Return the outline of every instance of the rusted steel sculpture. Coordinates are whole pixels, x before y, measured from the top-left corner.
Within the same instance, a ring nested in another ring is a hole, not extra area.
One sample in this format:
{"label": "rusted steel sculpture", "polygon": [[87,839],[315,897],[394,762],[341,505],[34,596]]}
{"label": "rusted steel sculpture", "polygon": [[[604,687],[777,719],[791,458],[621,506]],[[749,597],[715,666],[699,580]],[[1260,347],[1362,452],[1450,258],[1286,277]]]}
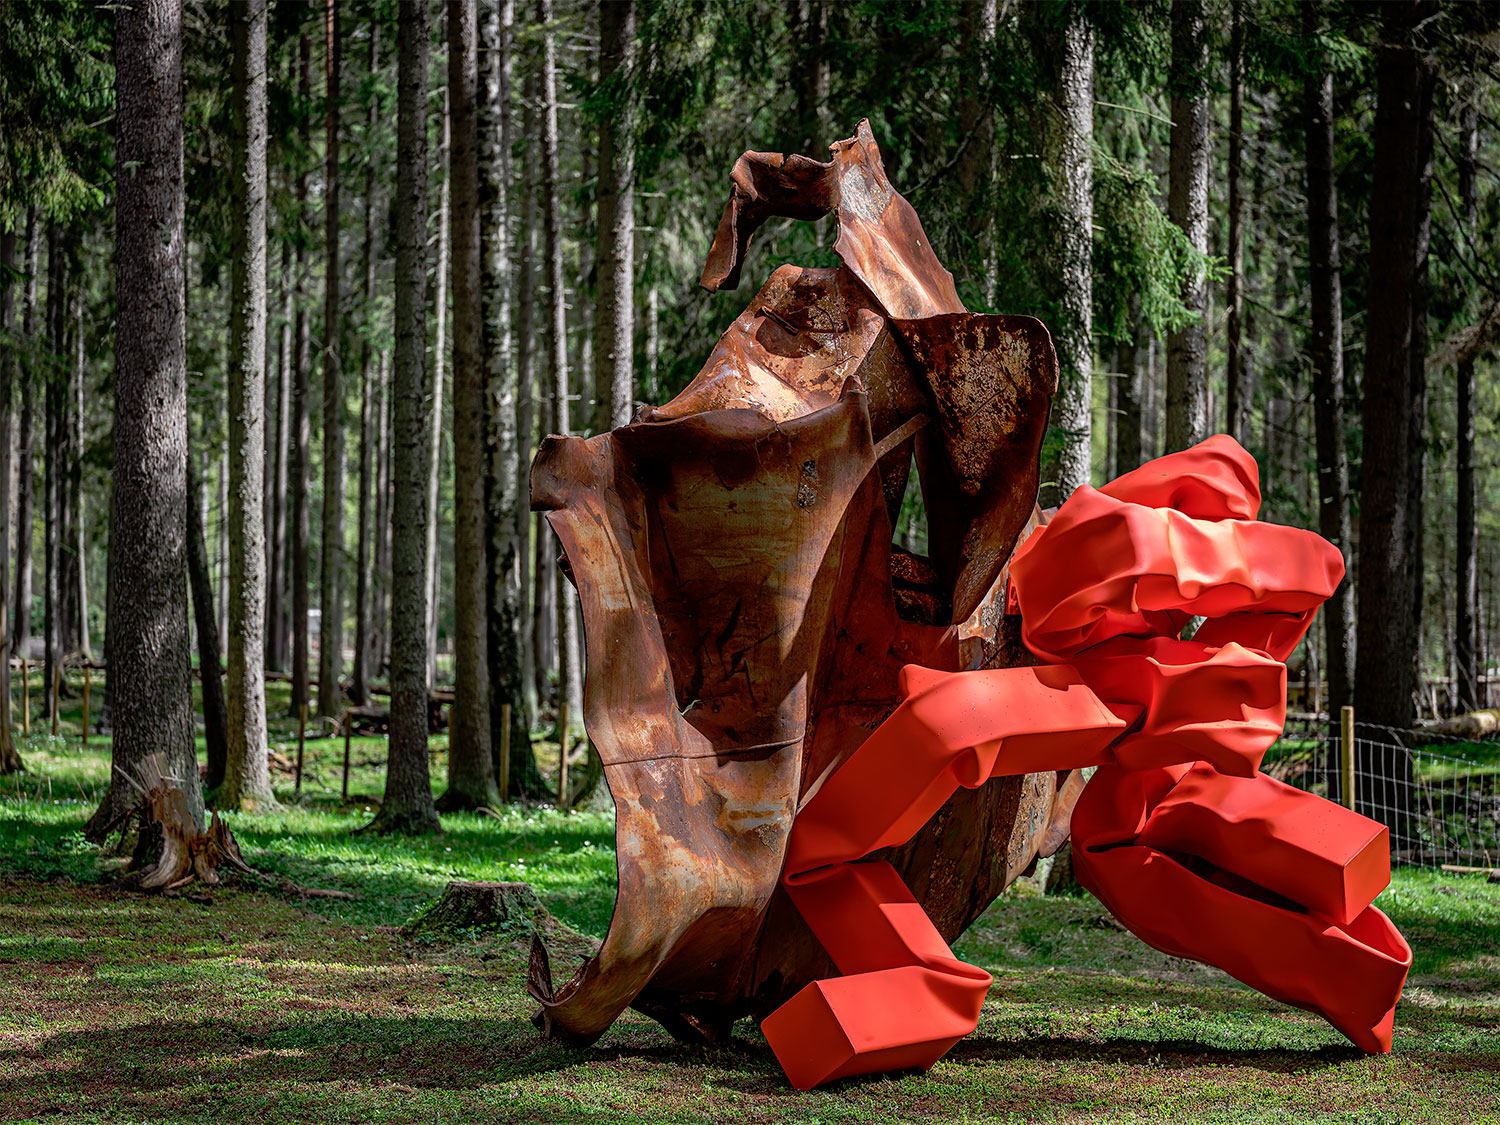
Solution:
{"label": "rusted steel sculpture", "polygon": [[[1004,567],[1018,535],[1034,521],[1040,444],[1058,372],[1049,335],[1035,318],[966,313],[911,207],[889,184],[867,124],[833,147],[831,162],[748,152],[735,165],[732,190],[702,280],[709,290],[736,283],[752,233],[768,216],[837,217],[839,268],[780,267],[721,339],[697,378],[670,404],[641,410],[634,423],[592,438],[548,437],[532,468],[532,501],[557,533],[580,594],[586,629],[585,719],[616,803],[619,893],[600,953],[555,989],[543,948],[535,948],[530,983],[549,1033],[591,1042],[629,1005],[654,1017],[680,1038],[719,1040],[738,1016],[768,1014],[803,986],[836,970],[778,883],[796,811],[895,708],[902,665],[954,670],[1032,663],[1001,603]],[[1035,857],[1055,813],[1056,772],[997,779],[956,793],[917,834],[887,857],[946,941],[956,938]],[[915,458],[929,525],[930,555],[923,559],[892,548],[892,529]]]}
{"label": "rusted steel sculpture", "polygon": [[[866,123],[827,162],[745,153],[702,280],[709,290],[736,282],[753,232],[769,215],[838,216],[839,269],[778,268],[681,396],[607,435],[546,440],[532,469],[533,506],[547,511],[579,589],[587,631],[586,719],[616,801],[620,894],[603,948],[564,985],[554,988],[544,946],[534,944],[530,983],[545,1030],[587,1043],[631,1005],[685,1038],[720,1039],[739,1015],[755,1014],[794,1085],[933,1062],[977,1023],[989,975],[954,959],[947,946],[1017,874],[1073,831],[1078,875],[1132,931],[1163,950],[1213,962],[1268,994],[1320,1013],[1366,1050],[1390,1050],[1392,1013],[1412,955],[1373,900],[1389,878],[1388,841],[1381,826],[1256,773],[1285,719],[1285,659],[1343,573],[1339,554],[1311,533],[1259,524],[1255,462],[1227,437],[1157,461],[1099,490],[1081,488],[1049,523],[1034,505],[1041,437],[1058,370],[1048,335],[1035,319],[966,313],[911,208],[889,185]],[[893,549],[890,531],[916,461],[929,523],[930,558]],[[1190,641],[1178,636],[1192,615],[1210,618]],[[1077,770],[1099,766],[1085,791]]]}

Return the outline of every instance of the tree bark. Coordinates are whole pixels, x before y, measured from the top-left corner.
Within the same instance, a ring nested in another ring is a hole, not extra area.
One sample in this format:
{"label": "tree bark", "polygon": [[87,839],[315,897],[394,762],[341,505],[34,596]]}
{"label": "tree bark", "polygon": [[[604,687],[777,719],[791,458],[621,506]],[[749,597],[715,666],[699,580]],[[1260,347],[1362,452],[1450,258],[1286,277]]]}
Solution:
{"label": "tree bark", "polygon": [[[1470,713],[1481,706],[1476,639],[1478,532],[1475,501],[1474,420],[1475,373],[1473,356],[1463,358],[1457,366],[1456,411],[1456,536],[1455,617],[1456,711]],[[1475,231],[1477,216],[1477,110],[1472,100],[1477,95],[1473,84],[1466,91],[1469,100],[1462,110],[1459,143],[1459,197],[1469,231]]]}
{"label": "tree bark", "polygon": [[[1192,250],[1201,257],[1207,254],[1208,209],[1209,105],[1206,89],[1208,62],[1203,0],[1180,0],[1172,6],[1171,103],[1172,127],[1169,158],[1169,219],[1183,231]],[[1207,437],[1208,418],[1206,360],[1206,284],[1202,261],[1193,263],[1181,297],[1192,319],[1168,336],[1166,412],[1166,450],[1183,450]]]}
{"label": "tree bark", "polygon": [[[514,25],[514,0],[504,0],[487,8],[480,26],[482,71],[479,136],[482,255],[483,354],[485,358],[490,454],[487,503],[489,587],[488,652],[491,747],[498,782],[505,716],[503,704],[510,704],[510,792],[501,797],[543,795],[529,739],[534,700],[528,700],[523,621],[526,569],[522,546],[530,518],[528,499],[522,491],[523,473],[530,469],[520,450],[529,443],[530,393],[522,381],[532,376],[529,360],[524,375],[512,329],[510,196],[512,132],[511,78]],[[523,396],[527,407],[524,428],[520,417]]]}
{"label": "tree bark", "polygon": [[390,351],[383,348],[380,353],[376,376],[377,390],[376,410],[378,419],[374,476],[376,493],[372,552],[373,558],[371,624],[372,678],[379,675],[388,662],[389,648],[389,602],[391,567],[391,517],[390,474],[391,402],[389,369]]}
{"label": "tree bark", "polygon": [[232,119],[231,244],[232,265],[229,399],[229,616],[227,694],[228,756],[217,805],[222,808],[256,807],[274,802],[269,773],[264,671],[265,555],[263,515],[265,431],[264,394],[266,326],[266,151],[267,141],[266,70],[267,0],[246,0],[230,7],[233,101]]}
{"label": "tree bark", "polygon": [[345,567],[345,400],[342,361],[341,269],[339,247],[341,175],[339,160],[341,58],[337,0],[325,0],[325,213],[325,302],[323,336],[323,489],[320,566],[320,625],[318,715],[337,718],[342,706],[343,638],[343,574]]}
{"label": "tree bark", "polygon": [[427,681],[429,689],[436,685],[438,619],[441,600],[441,561],[438,533],[445,376],[446,377],[449,246],[450,175],[448,168],[451,146],[451,118],[450,93],[445,87],[442,98],[438,168],[440,178],[436,259],[434,269],[434,307],[435,335],[433,353],[430,428],[428,443],[427,487],[428,491],[426,537],[429,566],[426,631],[428,648]]}
{"label": "tree bark", "polygon": [[633,409],[634,303],[634,82],[636,18],[634,0],[616,0],[600,3],[599,83],[609,94],[609,106],[599,126],[597,301],[595,313],[594,396],[593,432],[599,434],[630,422]]}
{"label": "tree bark", "polygon": [[478,60],[476,0],[447,0],[448,76],[451,134],[450,165],[453,328],[454,620],[455,696],[451,710],[447,790],[438,806],[446,810],[495,806],[499,800],[491,748],[489,705],[487,566],[485,532],[486,431],[486,385],[483,367],[483,320],[480,283],[479,138],[477,110]]}
{"label": "tree bark", "polygon": [[270,543],[267,586],[268,666],[284,670],[288,663],[289,612],[287,602],[286,559],[288,448],[291,433],[294,297],[291,251],[284,243],[281,262],[282,316],[279,333],[274,431],[270,434],[273,447],[269,460],[274,482],[268,494],[270,517],[268,527]]}
{"label": "tree bark", "polygon": [[794,151],[819,158],[821,147],[829,143],[828,100],[831,75],[827,47],[829,28],[829,5],[826,0],[787,0],[788,23],[794,50],[795,68],[791,77],[797,100],[794,140]]}
{"label": "tree bark", "polygon": [[217,600],[210,572],[206,540],[204,514],[206,507],[203,483],[190,450],[187,459],[187,567],[199,665],[207,772],[205,778],[205,787],[213,792],[223,785],[228,769],[228,716],[220,662],[221,640],[216,610]]}
{"label": "tree bark", "polygon": [[1063,503],[1078,487],[1092,482],[1092,257],[1093,192],[1091,150],[1093,131],[1094,77],[1093,69],[1094,29],[1083,6],[1068,7],[1066,22],[1048,37],[1055,57],[1053,102],[1046,119],[1047,164],[1057,216],[1053,272],[1057,289],[1057,314],[1052,329],[1060,369],[1059,390],[1054,398],[1051,424],[1058,439],[1055,465],[1043,476],[1057,484],[1051,503]]}
{"label": "tree bark", "polygon": [[[17,348],[8,346],[0,351],[0,775],[17,772],[25,768],[15,744],[11,723],[10,680],[11,632],[8,616],[9,589],[10,521],[12,454],[12,407]],[[16,267],[14,232],[8,229],[0,233],[0,335],[11,340],[14,334],[14,286],[11,279]]]}
{"label": "tree bark", "polygon": [[45,430],[43,514],[44,518],[44,661],[43,694],[48,719],[56,714],[58,705],[56,686],[59,680],[60,636],[59,626],[61,477],[64,451],[64,385],[65,323],[67,271],[62,229],[59,223],[51,222],[48,236],[48,287],[46,308],[49,360],[44,377],[44,426]]}
{"label": "tree bark", "polygon": [[[545,433],[546,396],[538,394],[536,367],[537,191],[536,160],[528,158],[522,172],[524,202],[517,242],[519,263],[516,304],[517,434],[517,514],[520,566],[520,625],[522,632],[523,689],[527,694],[527,711],[535,717],[547,699],[545,673],[551,662],[547,641],[552,620],[550,597],[544,598],[543,584],[551,590],[548,537],[531,534],[539,519],[529,508],[533,430],[540,419]],[[530,69],[525,89],[523,125],[527,153],[532,155],[539,146],[539,122],[535,107],[538,84],[535,68]]]}
{"label": "tree bark", "polygon": [[426,82],[428,63],[428,20],[426,0],[401,0],[399,9],[397,181],[394,217],[396,235],[395,306],[396,349],[393,388],[392,440],[393,526],[391,621],[391,706],[388,760],[384,800],[371,829],[384,832],[425,832],[439,829],[428,771],[427,654],[426,633],[429,562],[427,552],[427,444],[430,439],[425,361],[427,185],[426,118]]}
{"label": "tree bark", "polygon": [[[1383,9],[1383,44],[1378,53],[1377,104],[1374,127],[1374,177],[1370,215],[1369,259],[1382,264],[1370,277],[1364,389],[1364,457],[1362,479],[1355,706],[1360,720],[1406,730],[1413,725],[1418,622],[1416,561],[1421,532],[1412,520],[1419,507],[1412,494],[1420,477],[1420,407],[1423,395],[1413,375],[1425,358],[1425,332],[1417,319],[1425,310],[1426,207],[1422,198],[1429,188],[1434,73],[1415,40],[1426,9],[1421,2],[1393,1]],[[1370,757],[1370,784],[1360,795],[1360,807],[1392,828],[1392,849],[1407,847],[1411,760],[1403,749],[1380,749]]]}
{"label": "tree bark", "polygon": [[41,234],[37,210],[33,205],[27,212],[25,274],[22,298],[22,334],[27,343],[20,379],[20,404],[18,437],[17,504],[14,651],[23,658],[28,658],[31,629],[33,508],[35,461],[35,433],[34,408],[38,343],[36,338],[37,284],[41,266]]}
{"label": "tree bark", "polygon": [[1144,462],[1143,427],[1143,408],[1149,393],[1149,358],[1151,349],[1141,323],[1139,295],[1132,295],[1129,301],[1129,337],[1120,350],[1120,368],[1116,388],[1116,442],[1114,472],[1117,476],[1138,467]]}
{"label": "tree bark", "polygon": [[[1319,527],[1323,536],[1341,549],[1347,570],[1351,560],[1351,526],[1348,458],[1345,444],[1342,289],[1334,147],[1333,78],[1326,54],[1304,78],[1304,125],[1306,144],[1311,320],[1309,350],[1312,368],[1316,438]],[[1323,608],[1326,645],[1325,667],[1329,682],[1329,715],[1336,717],[1341,707],[1351,702],[1351,675],[1354,664],[1354,614],[1352,577],[1347,576]],[[1318,33],[1319,10],[1306,6],[1303,26],[1310,40]]]}
{"label": "tree bark", "polygon": [[1229,259],[1230,270],[1226,300],[1226,432],[1243,444],[1248,440],[1249,403],[1244,377],[1243,336],[1243,300],[1244,254],[1242,171],[1244,114],[1243,82],[1243,14],[1241,0],[1232,3],[1230,51],[1230,123],[1227,174]]}
{"label": "tree bark", "polygon": [[[363,254],[364,275],[363,314],[366,324],[361,350],[361,404],[354,660],[349,691],[350,700],[358,706],[367,703],[371,660],[371,556],[373,447],[376,428],[371,338],[375,289],[375,259],[374,246],[376,179],[376,149],[371,141],[366,154]],[[367,72],[373,84],[378,69],[379,20],[371,19]],[[378,99],[373,92],[369,96],[366,122],[367,138],[373,138],[378,126]]]}
{"label": "tree bark", "polygon": [[70,392],[69,429],[67,550],[69,554],[67,573],[70,632],[67,647],[77,652],[86,661],[92,662],[86,558],[86,499],[83,487],[83,462],[85,454],[86,360],[86,344],[84,314],[84,296],[81,285],[75,292],[75,338],[73,376]]}
{"label": "tree bark", "polygon": [[[311,535],[309,505],[311,482],[309,413],[311,366],[308,297],[306,292],[307,260],[304,240],[298,238],[295,269],[297,289],[295,325],[293,403],[289,453],[291,506],[290,556],[292,675],[291,679],[290,710],[293,717],[311,703],[309,684],[309,592],[308,563]],[[309,124],[311,48],[309,37],[303,33],[299,42],[300,132],[301,151],[307,152],[311,143]],[[299,169],[295,191],[295,212],[302,222],[307,216],[308,173],[305,165]]]}
{"label": "tree bark", "polygon": [[961,139],[955,172],[959,190],[968,207],[968,234],[974,245],[970,257],[980,261],[981,306],[989,309],[995,299],[998,282],[997,244],[994,232],[994,177],[995,113],[991,67],[997,31],[997,0],[975,0],[962,4],[959,23],[960,47],[965,59],[964,86],[957,103],[958,127]]}
{"label": "tree bark", "polygon": [[115,8],[116,167],[116,298],[113,507],[111,520],[116,592],[110,608],[116,619],[111,638],[114,728],[111,781],[89,830],[99,833],[137,802],[128,780],[147,755],[159,752],[184,789],[190,818],[201,830],[204,806],[196,775],[189,668],[185,545],[187,461],[184,289],[184,232],[181,8],[174,0],[135,0]]}
{"label": "tree bark", "polygon": [[[570,387],[566,327],[566,295],[564,290],[559,172],[555,31],[551,28],[552,13],[551,0],[537,0],[537,19],[544,27],[541,76],[542,151],[541,155],[545,253],[549,292],[549,338],[553,379],[552,396],[552,430],[558,435],[570,435],[569,407]],[[566,746],[581,720],[581,682],[577,617],[573,590],[559,560],[555,570],[558,664],[558,715],[568,714],[567,730],[559,729],[559,741]]]}

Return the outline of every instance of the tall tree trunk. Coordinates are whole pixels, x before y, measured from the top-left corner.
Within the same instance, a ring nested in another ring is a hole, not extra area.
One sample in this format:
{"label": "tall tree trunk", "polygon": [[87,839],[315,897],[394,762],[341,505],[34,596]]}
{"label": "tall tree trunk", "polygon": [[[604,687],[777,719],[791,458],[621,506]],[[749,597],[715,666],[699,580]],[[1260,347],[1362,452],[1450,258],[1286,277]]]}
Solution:
{"label": "tall tree trunk", "polygon": [[1148,367],[1150,347],[1141,324],[1139,296],[1133,294],[1129,299],[1129,335],[1126,343],[1121,349],[1120,371],[1116,387],[1116,443],[1114,473],[1118,475],[1140,466],[1145,460],[1143,445],[1143,406],[1149,391],[1149,376]]}
{"label": "tall tree trunk", "polygon": [[220,662],[221,640],[216,611],[217,600],[210,570],[206,541],[204,514],[207,506],[202,481],[190,449],[186,466],[187,512],[187,567],[199,664],[207,771],[204,783],[209,790],[218,790],[223,784],[227,775],[229,744],[227,709]]}
{"label": "tall tree trunk", "polygon": [[[1169,160],[1169,219],[1183,231],[1192,250],[1199,255],[1207,254],[1208,211],[1209,105],[1206,89],[1208,63],[1203,0],[1180,0],[1172,6],[1171,103],[1172,127]],[[1166,412],[1166,446],[1169,451],[1185,449],[1207,437],[1208,417],[1206,361],[1206,286],[1203,265],[1194,262],[1192,276],[1186,283],[1181,297],[1192,318],[1168,337]]]}
{"label": "tall tree trunk", "polygon": [[547,702],[546,671],[552,664],[547,642],[552,621],[550,597],[544,598],[544,589],[551,590],[549,537],[533,533],[541,518],[529,510],[533,431],[539,419],[545,434],[546,396],[538,393],[536,366],[537,212],[537,180],[534,154],[539,146],[539,119],[535,110],[537,83],[535,68],[530,69],[525,89],[523,127],[528,158],[521,169],[524,201],[517,241],[519,273],[516,302],[517,436],[517,512],[520,566],[520,626],[522,633],[523,689],[527,694],[527,711],[534,717]]}
{"label": "tall tree trunk", "polygon": [[600,122],[599,137],[597,289],[593,432],[599,434],[630,422],[633,407],[634,307],[634,135],[633,92],[636,24],[634,0],[601,3],[599,10],[600,39],[599,82],[611,91],[609,111]]}
{"label": "tall tree trunk", "polygon": [[[17,348],[8,346],[0,351],[0,775],[17,772],[25,768],[15,744],[11,722],[10,679],[11,634],[8,620],[12,446],[12,406]],[[0,335],[10,340],[14,334],[14,287],[12,277],[16,268],[14,231],[7,229],[0,233]]]}
{"label": "tall tree trunk", "polygon": [[795,151],[819,157],[822,147],[830,143],[828,113],[830,70],[827,46],[829,27],[829,0],[787,0],[788,22],[797,65],[791,78],[797,97],[797,117],[795,125]]}
{"label": "tall tree trunk", "polygon": [[479,185],[481,205],[483,346],[490,453],[487,487],[488,587],[491,604],[487,632],[491,745],[497,780],[505,717],[504,704],[510,704],[510,792],[501,797],[544,795],[529,740],[531,708],[524,685],[527,671],[523,655],[523,596],[526,571],[520,545],[531,515],[521,489],[523,437],[519,415],[521,373],[511,329],[510,156],[512,142],[511,61],[514,42],[514,0],[501,0],[485,9],[480,28],[482,77],[479,110]]}
{"label": "tall tree trunk", "polygon": [[453,328],[454,622],[455,696],[451,710],[447,790],[438,806],[446,810],[494,806],[499,800],[491,748],[489,705],[487,568],[485,535],[486,423],[486,387],[483,368],[483,323],[480,274],[481,240],[480,234],[477,95],[478,60],[476,0],[447,0],[448,78],[451,132],[450,167]]}
{"label": "tall tree trunk", "polygon": [[81,285],[75,293],[75,351],[69,408],[68,523],[67,549],[70,557],[67,573],[70,632],[68,646],[85,660],[92,662],[86,558],[86,499],[83,486],[83,463],[85,454],[86,346],[83,293]]}
{"label": "tall tree trunk", "polygon": [[448,169],[451,146],[450,92],[445,86],[442,97],[438,169],[440,178],[436,258],[434,270],[434,309],[435,331],[432,374],[432,410],[429,419],[427,482],[428,493],[426,535],[429,569],[426,628],[428,649],[427,681],[430,688],[436,684],[438,619],[441,600],[441,558],[439,550],[439,504],[442,461],[442,426],[447,349],[447,316],[448,302],[450,175]]}
{"label": "tall tree trunk", "polygon": [[323,356],[323,490],[320,569],[320,629],[318,715],[325,717],[338,717],[342,707],[343,635],[343,575],[345,567],[345,399],[342,363],[341,272],[339,246],[341,176],[339,163],[340,97],[340,46],[337,0],[326,0],[325,13],[326,144],[325,191],[325,302]]}
{"label": "tall tree trunk", "polygon": [[1230,270],[1226,303],[1227,362],[1226,367],[1226,432],[1243,444],[1248,440],[1247,422],[1249,407],[1244,378],[1243,325],[1244,254],[1242,168],[1244,113],[1243,108],[1243,16],[1241,0],[1233,0],[1230,46],[1230,125],[1227,174],[1228,186],[1228,227]]}
{"label": "tall tree trunk", "polygon": [[1066,21],[1047,38],[1055,63],[1053,98],[1045,119],[1046,159],[1057,216],[1053,272],[1057,289],[1057,316],[1052,326],[1060,371],[1059,389],[1054,399],[1051,423],[1059,438],[1056,465],[1048,465],[1043,477],[1057,483],[1051,503],[1063,503],[1075,489],[1092,481],[1092,282],[1091,251],[1093,212],[1092,158],[1094,86],[1093,60],[1094,30],[1082,5],[1068,6]]}
{"label": "tall tree trunk", "polygon": [[[291,714],[296,718],[301,708],[311,705],[309,685],[309,593],[308,558],[310,547],[309,495],[311,486],[309,403],[311,368],[308,298],[305,288],[307,269],[305,242],[298,238],[296,254],[296,297],[294,374],[289,458],[290,466],[291,521],[289,551],[290,557],[292,673],[290,700]],[[301,150],[306,153],[311,143],[309,128],[311,45],[305,32],[299,42],[300,134]],[[302,166],[296,179],[295,210],[301,223],[307,216],[308,169]]]}
{"label": "tall tree trunk", "polygon": [[[961,139],[955,170],[959,190],[968,207],[968,235],[974,244],[970,255],[980,263],[981,307],[992,307],[998,283],[997,242],[994,233],[994,171],[995,115],[991,62],[997,31],[997,0],[973,0],[962,5],[958,28],[965,67],[962,90],[957,101],[958,127]],[[649,295],[654,300],[654,288]]]}
{"label": "tall tree trunk", "polygon": [[282,316],[279,328],[275,422],[271,440],[273,447],[268,463],[273,475],[273,484],[268,494],[270,517],[267,529],[270,540],[267,611],[268,633],[268,666],[284,671],[288,663],[289,612],[287,603],[286,556],[288,460],[288,448],[291,429],[293,348],[294,290],[290,249],[284,242],[281,261]]}
{"label": "tall tree trunk", "polygon": [[37,384],[37,282],[41,266],[41,233],[35,206],[28,209],[25,272],[22,300],[22,333],[27,342],[26,358],[20,377],[20,401],[18,449],[14,652],[24,659],[29,658],[31,630],[33,512],[35,463],[35,392]]}
{"label": "tall tree trunk", "polygon": [[393,573],[391,607],[391,701],[388,761],[383,804],[371,828],[384,832],[423,832],[439,829],[428,771],[428,715],[426,622],[429,567],[427,552],[427,444],[430,438],[425,364],[427,184],[426,119],[426,81],[428,65],[428,17],[426,0],[399,0],[397,187],[393,219],[396,233],[395,306],[396,351],[393,385]]}
{"label": "tall tree trunk", "polygon": [[109,609],[116,618],[111,639],[114,732],[110,786],[88,829],[99,836],[137,802],[130,780],[147,754],[163,754],[171,776],[181,779],[189,812],[201,831],[203,808],[195,758],[188,648],[186,565],[187,442],[183,251],[184,232],[181,8],[174,0],[135,0],[115,8],[116,167],[133,171],[116,182],[116,298],[113,507],[110,523],[116,590]]}
{"label": "tall tree trunk", "polygon": [[[1312,367],[1318,474],[1319,528],[1324,537],[1339,547],[1348,570],[1351,559],[1351,526],[1348,459],[1345,445],[1342,292],[1337,196],[1334,160],[1334,118],[1332,70],[1326,54],[1304,79],[1304,118],[1307,171],[1307,208],[1310,250],[1311,339],[1309,348]],[[1329,683],[1329,714],[1336,717],[1341,707],[1350,702],[1351,674],[1354,664],[1354,624],[1353,581],[1349,575],[1323,607],[1326,647],[1325,665]],[[1304,8],[1304,28],[1311,40],[1318,31],[1319,11],[1311,6]]]}
{"label": "tall tree trunk", "polygon": [[[1416,40],[1426,5],[1410,0],[1394,0],[1383,8],[1383,44],[1378,53],[1377,104],[1374,127],[1374,177],[1370,215],[1369,259],[1382,264],[1370,277],[1364,391],[1364,449],[1359,556],[1356,710],[1360,720],[1405,730],[1413,725],[1417,638],[1416,565],[1421,526],[1414,526],[1414,484],[1420,481],[1420,450],[1413,438],[1423,394],[1413,374],[1425,360],[1425,331],[1416,321],[1425,309],[1426,208],[1423,198],[1429,187],[1434,75]],[[1360,794],[1360,807],[1392,828],[1392,849],[1410,847],[1408,828],[1411,760],[1405,750],[1377,748],[1369,757],[1370,783]]]}
{"label": "tall tree trunk", "polygon": [[263,412],[266,328],[266,147],[267,143],[266,68],[267,0],[246,0],[230,8],[233,99],[231,237],[232,272],[229,398],[229,617],[227,693],[228,751],[224,780],[217,799],[223,808],[263,805],[274,800],[269,773],[264,673],[265,553],[262,498],[264,491],[265,416]]}
{"label": "tall tree trunk", "polygon": [[373,558],[371,624],[372,678],[381,674],[389,655],[389,601],[391,570],[391,478],[390,474],[391,404],[389,367],[390,351],[383,348],[380,353],[376,376],[377,394],[376,403],[377,423],[375,469],[375,507],[372,552]]}
{"label": "tall tree trunk", "polygon": [[[371,581],[369,570],[371,552],[373,441],[376,426],[372,403],[373,375],[371,335],[375,290],[374,222],[376,187],[376,149],[371,140],[366,155],[363,254],[364,277],[363,312],[365,331],[361,349],[361,377],[360,452],[354,661],[349,692],[351,702],[361,706],[367,701],[371,656],[370,603]],[[371,18],[367,72],[373,84],[378,69],[379,20]],[[374,138],[378,125],[378,99],[372,91],[368,99],[366,126],[367,138]]]}
{"label": "tall tree trunk", "polygon": [[49,718],[55,715],[59,704],[56,688],[60,678],[59,617],[58,611],[59,593],[61,477],[64,437],[63,405],[65,398],[63,377],[65,346],[65,298],[67,275],[62,227],[54,221],[48,228],[48,287],[46,308],[49,357],[45,375],[44,408],[46,443],[44,454],[44,665],[43,691]]}
{"label": "tall tree trunk", "polygon": [[[1461,712],[1475,711],[1481,704],[1476,639],[1478,528],[1476,517],[1474,447],[1475,431],[1474,408],[1475,384],[1474,359],[1464,358],[1457,369],[1456,540],[1455,623],[1456,709]],[[1475,231],[1477,216],[1477,108],[1473,100],[1478,94],[1473,83],[1465,91],[1469,100],[1462,110],[1459,144],[1459,194],[1465,222],[1471,232]]]}
{"label": "tall tree trunk", "polygon": [[[569,407],[570,389],[566,325],[566,295],[564,290],[559,172],[555,32],[551,27],[551,0],[537,0],[537,20],[544,26],[541,77],[542,150],[541,155],[545,252],[549,291],[549,338],[553,379],[552,396],[553,432],[560,435],[570,434]],[[574,609],[574,592],[559,561],[555,568],[558,661],[558,689],[559,715],[568,715],[567,730],[559,723],[559,739],[565,750],[571,743],[571,735],[581,721],[581,683],[577,615]]]}

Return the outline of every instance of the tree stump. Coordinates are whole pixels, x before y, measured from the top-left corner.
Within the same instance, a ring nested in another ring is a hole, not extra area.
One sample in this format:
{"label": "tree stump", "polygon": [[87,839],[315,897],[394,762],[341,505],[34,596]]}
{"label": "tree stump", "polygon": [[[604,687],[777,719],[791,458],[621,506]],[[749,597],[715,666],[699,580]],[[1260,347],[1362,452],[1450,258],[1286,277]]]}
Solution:
{"label": "tree stump", "polygon": [[452,881],[447,886],[441,898],[419,913],[402,928],[406,936],[453,936],[476,930],[537,929],[549,916],[532,887],[526,883]]}
{"label": "tree stump", "polygon": [[214,811],[207,831],[200,831],[189,810],[187,797],[178,780],[165,774],[166,756],[157,753],[145,758],[138,770],[143,799],[136,811],[140,818],[140,835],[126,883],[142,891],[170,891],[196,879],[208,887],[221,884],[217,869],[223,863],[246,874],[250,872],[230,831]]}

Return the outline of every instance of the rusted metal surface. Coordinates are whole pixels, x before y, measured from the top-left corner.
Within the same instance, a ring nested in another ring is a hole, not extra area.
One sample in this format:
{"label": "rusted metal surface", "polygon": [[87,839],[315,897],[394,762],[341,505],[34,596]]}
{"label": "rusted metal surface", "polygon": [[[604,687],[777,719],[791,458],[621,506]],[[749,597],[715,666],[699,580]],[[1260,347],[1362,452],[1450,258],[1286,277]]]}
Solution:
{"label": "rusted metal surface", "polygon": [[[720,1040],[736,1017],[767,1012],[832,966],[778,886],[788,833],[798,808],[895,707],[898,670],[908,662],[949,670],[1029,661],[1004,604],[1004,567],[1019,535],[1039,519],[1034,503],[1041,438],[1058,368],[1047,331],[1031,318],[967,314],[909,204],[890,186],[866,123],[833,148],[831,162],[751,152],[742,156],[702,282],[709,289],[735,284],[754,230],[770,215],[838,216],[839,269],[778,268],[676,399],[641,411],[634,423],[592,438],[548,437],[532,466],[532,500],[558,535],[583,605],[588,663],[584,715],[616,803],[619,892],[609,932],[598,954],[557,987],[542,947],[535,948],[530,983],[549,1032],[589,1042],[631,1005],[685,1038]],[[1032,860],[1054,812],[1056,776],[1044,773],[960,791],[916,837],[889,857],[946,938],[955,938]],[[920,469],[932,552],[926,559],[892,548],[892,530],[914,457]]]}

